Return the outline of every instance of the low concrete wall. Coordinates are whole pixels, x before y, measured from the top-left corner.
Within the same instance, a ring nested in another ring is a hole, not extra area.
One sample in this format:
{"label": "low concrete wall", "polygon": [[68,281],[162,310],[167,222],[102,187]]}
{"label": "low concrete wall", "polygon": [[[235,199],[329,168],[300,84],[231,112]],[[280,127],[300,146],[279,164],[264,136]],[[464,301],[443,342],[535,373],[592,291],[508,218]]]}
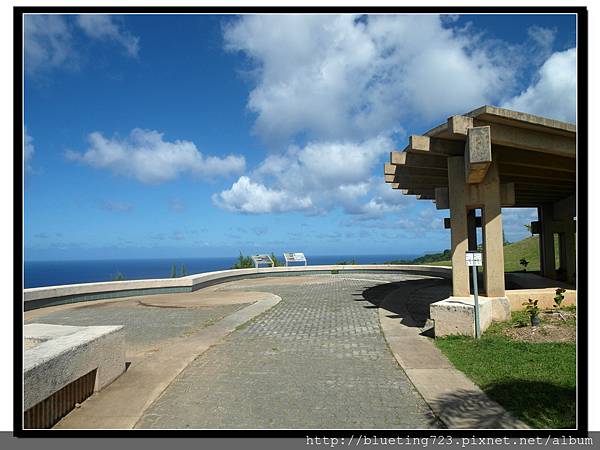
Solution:
{"label": "low concrete wall", "polygon": [[[522,304],[528,301],[528,299],[538,300],[538,306],[542,309],[553,309],[556,288],[545,288],[543,289],[530,289],[508,290],[506,292],[506,297],[509,299],[511,311],[516,311],[526,309]],[[562,303],[563,306],[572,305],[576,305],[576,290],[571,289],[567,289],[563,295],[565,297]]]}
{"label": "low concrete wall", "polygon": [[24,352],[24,410],[27,410],[77,379],[96,369],[95,391],[99,390],[110,383],[125,371],[125,334],[122,326],[91,326],[87,327],[44,324],[36,324],[24,325],[24,337],[31,345]]}
{"label": "low concrete wall", "polygon": [[190,292],[213,285],[248,278],[279,276],[290,276],[337,273],[342,274],[371,273],[410,273],[451,278],[451,268],[442,266],[414,265],[323,265],[319,266],[306,266],[240,269],[235,269],[203,273],[177,278],[173,278],[89,283],[24,289],[24,311],[50,306],[78,302],[143,295]]}

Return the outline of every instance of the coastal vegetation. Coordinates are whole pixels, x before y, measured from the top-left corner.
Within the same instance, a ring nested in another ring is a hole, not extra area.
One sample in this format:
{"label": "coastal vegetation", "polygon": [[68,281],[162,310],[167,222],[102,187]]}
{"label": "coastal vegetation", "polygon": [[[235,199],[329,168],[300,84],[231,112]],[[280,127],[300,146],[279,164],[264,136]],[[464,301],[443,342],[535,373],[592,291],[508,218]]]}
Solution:
{"label": "coastal vegetation", "polygon": [[240,250],[240,253],[237,261],[232,267],[232,269],[237,269],[252,268],[255,266],[251,256],[244,256]]}
{"label": "coastal vegetation", "polygon": [[187,269],[184,263],[181,266],[180,272],[178,273],[176,264],[172,264],[171,269],[171,278],[173,278],[184,277],[188,275]]}
{"label": "coastal vegetation", "polygon": [[112,281],[121,281],[125,280],[125,278],[123,274],[119,271],[117,271],[112,277]]}

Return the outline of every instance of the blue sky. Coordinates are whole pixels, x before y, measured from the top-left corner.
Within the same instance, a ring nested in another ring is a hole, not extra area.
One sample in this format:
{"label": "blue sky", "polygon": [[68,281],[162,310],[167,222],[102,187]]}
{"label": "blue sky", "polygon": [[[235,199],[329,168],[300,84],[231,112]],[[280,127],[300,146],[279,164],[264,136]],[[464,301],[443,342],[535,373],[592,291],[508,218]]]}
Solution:
{"label": "blue sky", "polygon": [[[442,218],[449,215],[428,202],[401,195],[384,184],[382,167],[391,150],[404,148],[408,135],[421,133],[452,116],[488,103],[569,121],[575,121],[575,18],[561,15],[463,16],[237,16],[179,15],[71,16],[28,16],[25,21],[25,257],[32,260],[155,257],[231,256],[239,253],[304,251],[308,254],[413,254],[449,248],[449,231],[443,229]],[[536,217],[532,210],[507,210],[503,220],[509,241],[527,236],[523,225]]]}

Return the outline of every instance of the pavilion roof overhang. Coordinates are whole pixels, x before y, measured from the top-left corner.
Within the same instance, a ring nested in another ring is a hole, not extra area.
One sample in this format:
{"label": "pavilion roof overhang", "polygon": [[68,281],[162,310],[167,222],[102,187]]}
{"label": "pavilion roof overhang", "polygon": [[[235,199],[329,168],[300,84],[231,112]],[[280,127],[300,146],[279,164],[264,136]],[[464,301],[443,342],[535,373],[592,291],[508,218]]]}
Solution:
{"label": "pavilion roof overhang", "polygon": [[[415,195],[420,199],[434,200],[438,209],[447,209],[448,181],[447,157],[465,156],[467,183],[477,183],[483,180],[492,161],[497,163],[500,180],[504,192],[503,206],[536,207],[546,203],[554,203],[574,195],[576,190],[576,125],[542,117],[490,106],[484,106],[461,116],[452,116],[446,122],[421,135],[410,136],[408,146],[401,152],[390,152],[390,162],[384,166],[385,181],[395,189],[401,189],[405,195]],[[477,142],[489,141],[487,153]]]}

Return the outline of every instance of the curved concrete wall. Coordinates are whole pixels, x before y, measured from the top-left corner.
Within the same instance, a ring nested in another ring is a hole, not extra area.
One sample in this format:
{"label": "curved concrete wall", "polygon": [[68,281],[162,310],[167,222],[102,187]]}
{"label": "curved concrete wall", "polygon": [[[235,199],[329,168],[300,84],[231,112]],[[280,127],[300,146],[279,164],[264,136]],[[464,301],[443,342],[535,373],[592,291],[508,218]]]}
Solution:
{"label": "curved concrete wall", "polygon": [[451,268],[440,266],[414,265],[324,265],[316,266],[273,267],[244,269],[235,269],[203,273],[177,278],[100,282],[24,289],[24,310],[28,310],[68,303],[142,295],[189,292],[216,284],[247,278],[274,276],[287,276],[338,272],[339,273],[403,273],[408,272],[418,274],[438,276],[446,278],[451,278]]}

